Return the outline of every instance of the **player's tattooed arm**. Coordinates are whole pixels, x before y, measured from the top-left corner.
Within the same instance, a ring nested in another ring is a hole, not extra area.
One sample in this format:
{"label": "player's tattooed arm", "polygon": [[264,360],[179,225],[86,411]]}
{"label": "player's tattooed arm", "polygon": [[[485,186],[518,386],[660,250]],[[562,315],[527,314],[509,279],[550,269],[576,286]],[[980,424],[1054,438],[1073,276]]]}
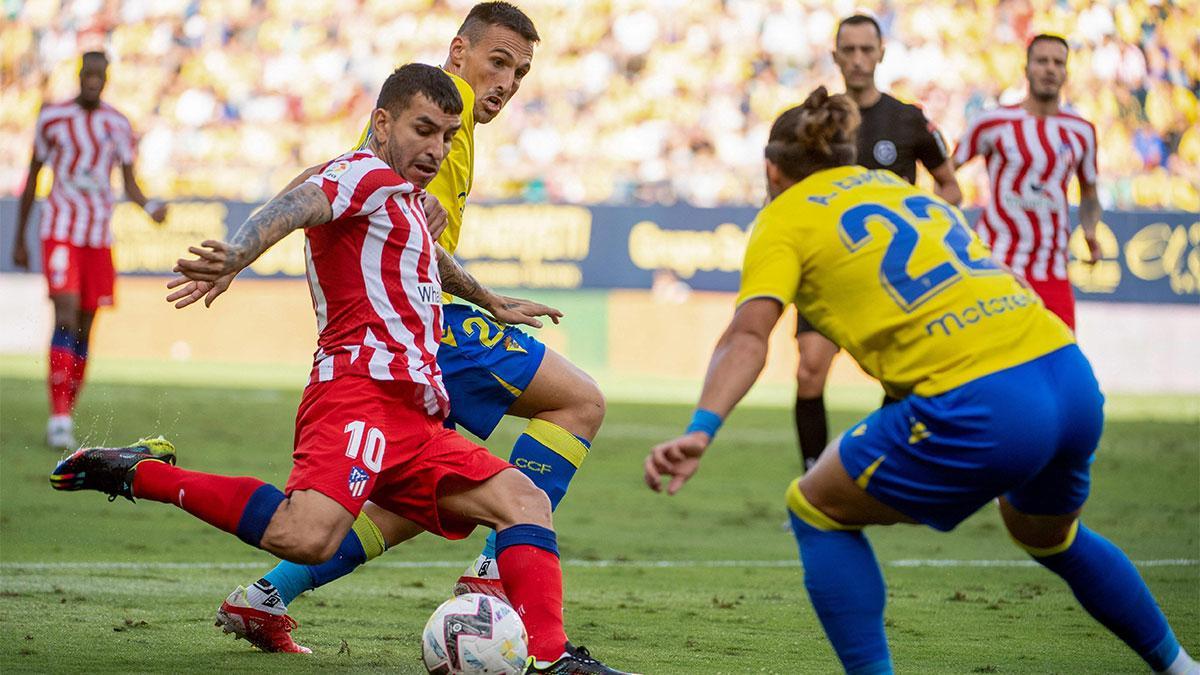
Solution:
{"label": "player's tattooed arm", "polygon": [[435,245],[442,288],[445,292],[479,306],[501,323],[528,325],[535,328],[541,328],[544,324],[535,317],[548,316],[556,325],[563,315],[561,311],[549,306],[523,299],[499,295],[479,282],[439,245]]}
{"label": "player's tattooed arm", "polygon": [[226,276],[235,275],[255,260],[265,251],[293,231],[331,221],[332,212],[329,200],[319,188],[311,184],[304,184],[265,205],[240,226],[229,242],[206,240],[198,247],[189,247],[188,252],[197,257],[192,260],[179,259],[174,271],[190,279],[198,281],[215,281]]}

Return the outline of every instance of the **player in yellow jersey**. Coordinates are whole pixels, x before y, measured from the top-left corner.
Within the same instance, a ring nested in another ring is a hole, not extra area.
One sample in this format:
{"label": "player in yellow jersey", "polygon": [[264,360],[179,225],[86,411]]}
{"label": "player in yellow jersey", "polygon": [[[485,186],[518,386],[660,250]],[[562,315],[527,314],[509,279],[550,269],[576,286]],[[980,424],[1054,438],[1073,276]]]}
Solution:
{"label": "player in yellow jersey", "polygon": [[[438,200],[426,205],[431,231],[438,239],[443,289],[484,309],[452,301],[443,307],[445,333],[437,357],[451,401],[449,421],[486,439],[506,413],[530,420],[515,444],[508,460],[533,480],[557,507],[576,471],[587,455],[604,417],[605,403],[598,386],[587,374],[531,336],[507,324],[521,323],[541,327],[535,316],[547,315],[556,321],[562,313],[539,304],[495,294],[472,279],[450,257],[459,243],[463,210],[474,180],[474,133],[476,125],[491,123],[515,94],[532,64],[533,48],[540,38],[532,21],[518,8],[506,2],[486,2],[473,6],[451,43],[443,69],[451,76],[463,100],[462,127],[453,139],[449,154],[426,190]],[[305,566],[284,562],[247,588],[238,587],[220,607],[217,624],[267,651],[309,651],[294,642],[289,633],[296,624],[286,613],[286,605],[301,593],[335,580],[421,530],[415,525],[369,502],[336,556],[323,565]],[[483,552],[459,580],[454,592],[483,592],[503,597],[492,534]],[[559,661],[535,665],[536,672],[613,672],[568,643]],[[167,298],[182,307],[202,299],[209,305],[233,279],[202,285],[182,279],[171,283],[177,290]],[[317,171],[317,166],[299,175],[280,194],[289,191]],[[358,145],[363,148],[368,134],[365,129]]]}
{"label": "player in yellow jersey", "polygon": [[1064,578],[1086,610],[1133,648],[1156,671],[1183,673],[1197,667],[1181,647],[1132,563],[1118,548],[1079,523],[1089,486],[1089,465],[1101,433],[1103,397],[1089,365],[1066,326],[1008,271],[994,264],[957,209],[890,172],[854,167],[859,114],[845,95],[829,96],[823,87],[775,120],[765,152],[769,201],[756,220],[745,257],[737,311],[714,351],[697,409],[685,435],[654,447],[643,466],[650,488],[675,493],[694,475],[721,422],[754,383],[764,364],[769,335],[787,304],[792,304],[823,333],[842,346],[899,401],[874,412],[832,443],[809,472],[788,487],[787,502],[805,573],[805,586],[827,635],[847,673],[891,673],[892,666],[884,631],[885,584],[862,527],[873,524],[922,523],[945,532],[996,497],[1006,526],[1016,542],[1042,564]]}

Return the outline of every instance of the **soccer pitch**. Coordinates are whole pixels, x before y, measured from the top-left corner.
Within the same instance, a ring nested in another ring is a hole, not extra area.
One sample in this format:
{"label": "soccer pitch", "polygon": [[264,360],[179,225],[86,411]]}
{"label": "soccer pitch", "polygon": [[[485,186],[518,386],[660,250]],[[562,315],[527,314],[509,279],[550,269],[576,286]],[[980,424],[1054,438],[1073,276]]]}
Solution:
{"label": "soccer pitch", "polygon": [[[211,626],[216,607],[233,586],[251,581],[272,566],[272,558],[164,504],[108,502],[99,493],[55,494],[46,478],[56,459],[41,443],[46,408],[44,382],[25,369],[7,367],[0,389],[0,666],[3,672],[90,671],[155,672],[243,671],[424,672],[419,659],[419,630],[483,540],[480,531],[468,542],[449,543],[426,534],[389,552],[353,575],[293,602],[297,640],[315,650],[312,656],[262,655]],[[687,406],[612,403],[602,433],[556,517],[566,577],[568,634],[614,666],[646,673],[821,673],[840,669],[805,596],[794,541],[784,526],[783,490],[799,469],[789,410],[751,407],[734,413],[698,477],[676,498],[652,494],[642,485],[641,462],[649,445],[677,432],[688,416]],[[870,534],[890,586],[887,622],[897,672],[1145,672],[1141,661],[1081,610],[1062,581],[1028,561],[1007,539],[991,506],[947,536],[911,526],[877,529]],[[1123,547],[1140,567],[1186,649],[1200,653],[1200,434],[1196,398],[1116,400],[1102,443],[1085,521]],[[255,475],[282,485],[290,465],[292,425],[300,388],[228,388],[121,383],[108,380],[87,387],[77,416],[83,442],[121,444],[158,432],[176,442],[184,468]],[[521,426],[506,423],[487,445],[504,455]],[[831,426],[839,431],[868,409],[835,409]]]}

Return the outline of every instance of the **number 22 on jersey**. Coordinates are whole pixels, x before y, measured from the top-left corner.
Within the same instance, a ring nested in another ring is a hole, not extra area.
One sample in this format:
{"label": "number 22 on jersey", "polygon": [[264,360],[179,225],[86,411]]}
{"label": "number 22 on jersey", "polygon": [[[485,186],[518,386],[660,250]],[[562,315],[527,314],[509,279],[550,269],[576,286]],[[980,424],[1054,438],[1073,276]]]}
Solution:
{"label": "number 22 on jersey", "polygon": [[[881,283],[892,298],[906,313],[911,311],[967,275],[981,275],[1003,273],[1000,267],[987,256],[973,258],[969,249],[973,236],[957,210],[927,196],[922,195],[906,198],[903,203],[906,214],[876,203],[860,204],[846,211],[840,220],[839,231],[844,245],[853,253],[874,239],[867,225],[880,222],[892,235],[883,256],[880,269]],[[909,272],[909,265],[922,234],[928,233],[917,228],[940,215],[947,221],[948,228],[941,242],[946,250],[952,255],[921,274],[914,276]]]}

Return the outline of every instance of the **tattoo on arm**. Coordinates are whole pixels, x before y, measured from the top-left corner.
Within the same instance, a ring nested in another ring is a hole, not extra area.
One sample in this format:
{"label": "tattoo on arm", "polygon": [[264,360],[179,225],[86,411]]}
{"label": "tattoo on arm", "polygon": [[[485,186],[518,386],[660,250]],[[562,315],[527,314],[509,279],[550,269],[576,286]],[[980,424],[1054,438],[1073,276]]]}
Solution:
{"label": "tattoo on arm", "polygon": [[440,245],[436,245],[439,272],[442,288],[445,292],[483,307],[487,307],[496,296],[491,290],[486,288],[472,276],[448,253]]}
{"label": "tattoo on arm", "polygon": [[329,222],[332,216],[330,203],[320,189],[310,184],[304,184],[270,201],[242,225],[233,236],[229,243],[236,251],[236,268],[240,269],[250,264],[269,248],[294,230]]}

